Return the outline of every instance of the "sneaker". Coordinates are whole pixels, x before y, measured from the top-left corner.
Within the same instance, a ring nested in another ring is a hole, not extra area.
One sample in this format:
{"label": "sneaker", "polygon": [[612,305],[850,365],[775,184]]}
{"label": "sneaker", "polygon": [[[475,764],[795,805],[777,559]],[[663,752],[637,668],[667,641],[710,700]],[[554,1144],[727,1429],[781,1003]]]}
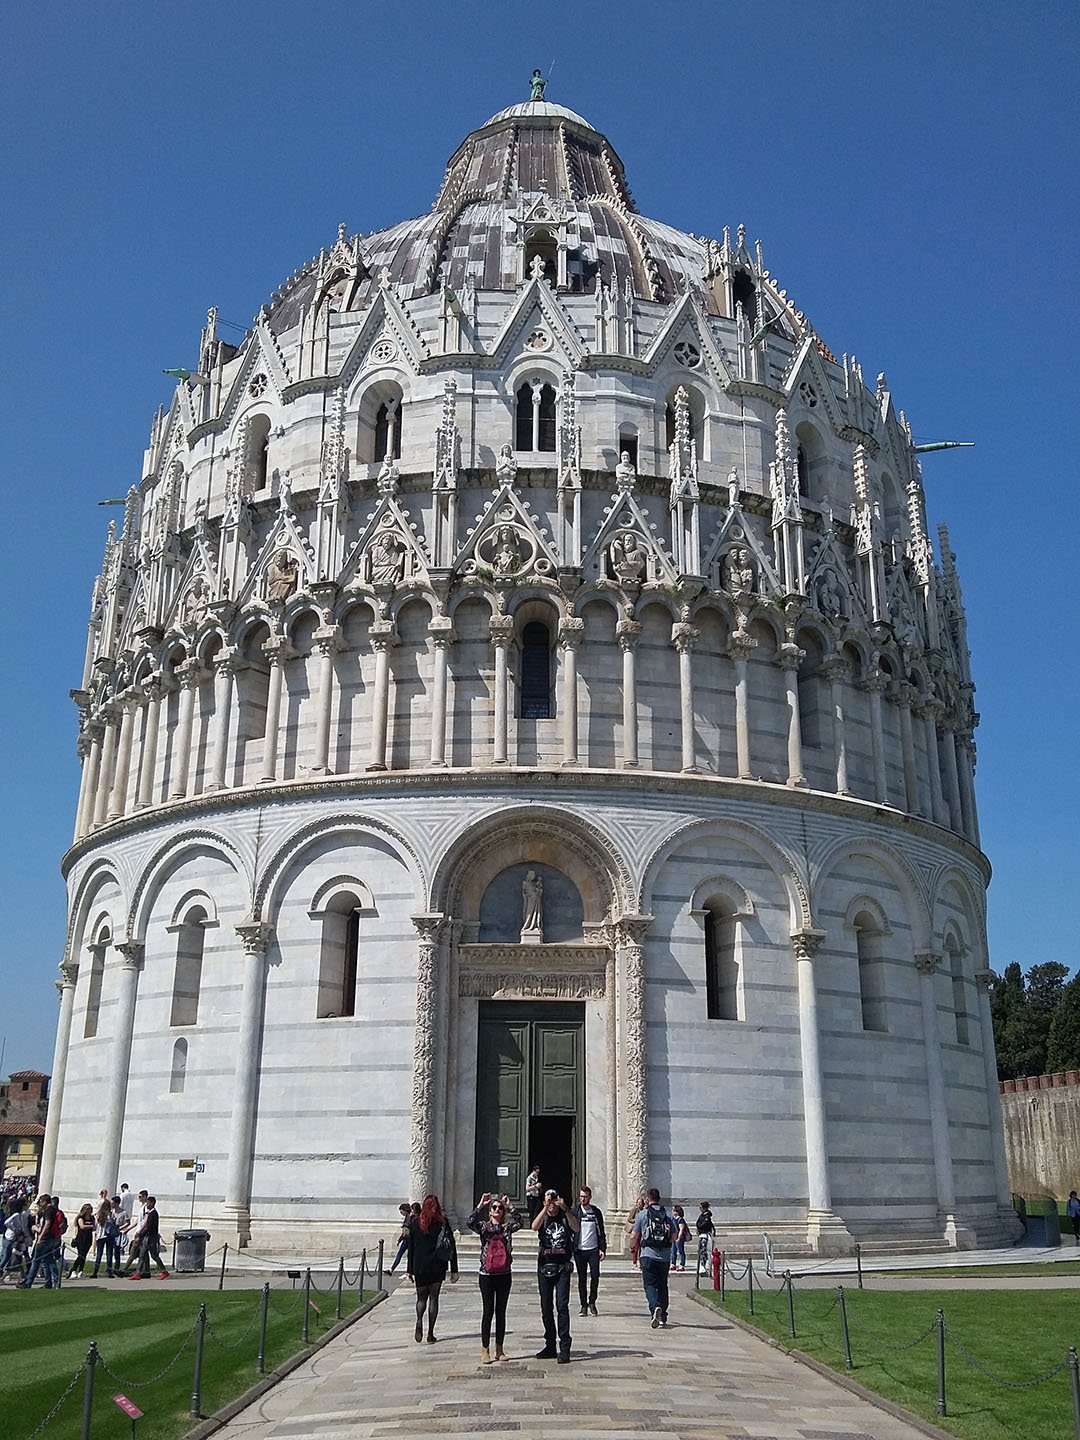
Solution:
{"label": "sneaker", "polygon": [[560,1352],[557,1357],[557,1363],[561,1365],[570,1363],[570,1357],[568,1353],[564,1352]]}
{"label": "sneaker", "polygon": [[651,1323],[651,1328],[655,1329],[660,1327],[661,1321],[661,1310],[657,1306],[653,1312]]}
{"label": "sneaker", "polygon": [[587,1305],[582,1304],[580,1308],[580,1315],[583,1317],[588,1314],[588,1309]]}
{"label": "sneaker", "polygon": [[169,1272],[166,1270],[159,1272],[157,1279],[164,1280],[169,1278]]}
{"label": "sneaker", "polygon": [[429,1334],[427,1337],[427,1344],[437,1343],[437,1337],[433,1334]]}
{"label": "sneaker", "polygon": [[140,1273],[136,1272],[126,1277],[130,1281],[141,1281],[144,1277]]}
{"label": "sneaker", "polygon": [[545,1346],[544,1348],[537,1352],[535,1358],[540,1359],[553,1359],[557,1358],[557,1354],[556,1350]]}
{"label": "sneaker", "polygon": [[589,1315],[594,1317],[598,1314],[596,1305],[591,1303],[588,1307],[588,1311]]}

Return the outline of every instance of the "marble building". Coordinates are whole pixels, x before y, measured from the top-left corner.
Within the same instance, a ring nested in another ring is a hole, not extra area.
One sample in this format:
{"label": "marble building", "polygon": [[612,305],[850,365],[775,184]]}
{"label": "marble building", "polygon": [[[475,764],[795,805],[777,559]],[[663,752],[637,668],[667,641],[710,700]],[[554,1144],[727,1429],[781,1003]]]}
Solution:
{"label": "marble building", "polygon": [[73,844],[64,859],[69,921],[42,1183],[70,1195],[125,1181],[153,1187],[167,1213],[187,1214],[177,1157],[201,1157],[197,1214],[234,1244],[328,1246],[393,1220],[398,1200],[436,1189],[459,1218],[485,1187],[520,1195],[530,1161],[562,1188],[588,1181],[608,1211],[624,1211],[647,1182],[676,1198],[709,1197],[723,1235],[800,1251],[842,1251],[873,1236],[968,1245],[1012,1234],[987,984],[984,886],[973,785],[973,694],[959,582],[946,531],[928,535],[918,452],[883,374],[868,386],[856,359],[836,357],[738,229],[707,240],[640,215],[614,146],[582,117],[537,95],[496,115],[457,146],[430,213],[370,234],[341,229],[264,304],[239,346],[220,338],[214,310],[151,440],[95,583],[78,709],[82,776]]}

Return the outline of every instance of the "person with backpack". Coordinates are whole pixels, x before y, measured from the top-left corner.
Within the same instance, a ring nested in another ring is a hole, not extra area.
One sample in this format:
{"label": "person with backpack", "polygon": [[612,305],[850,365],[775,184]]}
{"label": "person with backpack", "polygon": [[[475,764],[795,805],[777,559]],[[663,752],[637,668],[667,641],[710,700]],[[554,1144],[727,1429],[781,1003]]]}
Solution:
{"label": "person with backpack", "polygon": [[709,1252],[711,1240],[715,1235],[715,1227],[709,1201],[700,1201],[699,1206],[699,1213],[695,1221],[695,1228],[698,1238],[698,1272],[707,1272],[709,1267]]}
{"label": "person with backpack", "polygon": [[646,1192],[646,1205],[639,1213],[634,1223],[634,1231],[639,1240],[639,1260],[645,1294],[651,1315],[652,1328],[667,1327],[669,1296],[668,1283],[671,1247],[676,1231],[673,1220],[661,1203],[659,1190],[653,1187]]}
{"label": "person with backpack", "polygon": [[59,1268],[63,1236],[68,1227],[68,1222],[59,1204],[59,1199],[43,1194],[38,1201],[38,1220],[35,1232],[34,1248],[30,1268],[24,1280],[20,1282],[18,1288],[31,1289],[39,1269],[44,1273],[44,1289],[60,1289]]}
{"label": "person with backpack", "polygon": [[485,1191],[466,1224],[481,1238],[479,1285],[483,1303],[481,1330],[482,1347],[481,1358],[483,1364],[491,1363],[490,1342],[493,1319],[495,1332],[495,1357],[498,1362],[508,1360],[503,1347],[507,1303],[512,1283],[512,1234],[523,1226],[523,1217],[512,1205],[508,1196],[494,1197]]}
{"label": "person with backpack", "polygon": [[27,1267],[27,1255],[32,1243],[33,1225],[24,1199],[19,1198],[10,1204],[4,1228],[3,1246],[0,1250],[0,1283],[4,1283],[9,1270],[19,1270],[25,1275]]}
{"label": "person with backpack", "polygon": [[532,1223],[532,1229],[538,1233],[538,1283],[541,1312],[545,1333],[545,1345],[537,1354],[538,1359],[556,1358],[559,1364],[569,1364],[571,1344],[569,1298],[575,1241],[580,1229],[578,1218],[554,1189],[548,1189],[545,1194],[543,1207]]}
{"label": "person with backpack", "polygon": [[459,1277],[456,1244],[452,1229],[442,1210],[437,1196],[430,1194],[424,1199],[419,1215],[409,1231],[408,1242],[407,1276],[416,1286],[416,1320],[414,1338],[418,1344],[423,1339],[425,1311],[427,1315],[427,1343],[436,1343],[435,1326],[438,1318],[441,1287],[449,1270],[451,1283],[456,1283]]}

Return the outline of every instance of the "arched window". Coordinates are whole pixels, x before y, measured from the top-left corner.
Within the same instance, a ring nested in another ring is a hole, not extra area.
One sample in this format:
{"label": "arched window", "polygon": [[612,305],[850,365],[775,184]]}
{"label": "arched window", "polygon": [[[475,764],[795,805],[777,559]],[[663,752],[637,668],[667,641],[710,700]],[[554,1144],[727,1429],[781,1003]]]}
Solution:
{"label": "arched window", "polygon": [[249,422],[247,436],[246,473],[248,494],[254,494],[266,488],[268,473],[268,449],[270,422],[268,417],[260,414],[252,417]]}
{"label": "arched window", "polygon": [[182,1094],[185,1088],[188,1054],[188,1043],[186,1039],[180,1038],[175,1041],[173,1048],[170,1075],[170,1094]]}
{"label": "arched window", "polygon": [[322,916],[322,936],[317,1003],[317,1018],[337,1018],[355,1016],[356,1008],[361,901],[355,893],[344,892],[334,895]]}
{"label": "arched window", "polygon": [[885,995],[884,952],[884,936],[878,919],[868,911],[860,911],[854,918],[858,964],[859,985],[863,1031],[885,1032],[888,1028]]}
{"label": "arched window", "polygon": [[527,719],[548,719],[552,716],[551,693],[551,642],[548,627],[540,621],[531,621],[523,627],[521,639],[520,716]]}
{"label": "arched window", "polygon": [[823,659],[822,647],[814,635],[804,631],[798,634],[797,643],[805,655],[799,667],[797,681],[801,742],[805,749],[819,749],[832,744],[831,717],[831,698],[828,683],[821,674]]}
{"label": "arched window", "polygon": [[534,258],[539,257],[543,264],[543,278],[553,287],[557,281],[558,269],[557,262],[558,250],[556,238],[548,231],[540,229],[531,233],[527,239],[525,253],[525,279],[532,278]]}
{"label": "arched window", "polygon": [[734,306],[742,305],[744,314],[752,332],[756,329],[757,318],[757,296],[755,283],[751,275],[744,271],[737,271],[732,280],[732,297]]}
{"label": "arched window", "polygon": [[177,928],[177,945],[170,1022],[171,1026],[192,1025],[197,1023],[200,998],[207,913],[201,906],[194,906],[186,915],[183,921]]}
{"label": "arched window", "polygon": [[950,936],[946,943],[946,952],[948,956],[952,993],[956,1041],[959,1045],[966,1046],[970,1044],[969,1024],[966,1001],[966,990],[963,969],[963,956],[961,947],[955,937]]}
{"label": "arched window", "polygon": [[636,469],[638,465],[639,447],[639,439],[636,427],[628,424],[620,425],[618,440],[618,452],[620,459],[623,452],[627,452],[630,462]]}
{"label": "arched window", "polygon": [[809,465],[806,450],[803,444],[799,443],[797,447],[797,480],[799,492],[805,495],[808,494],[809,480]]}
{"label": "arched window", "polygon": [[401,459],[401,408],[398,399],[390,398],[380,403],[375,416],[374,447],[374,461],[380,462],[386,459]]}
{"label": "arched window", "polygon": [[556,392],[550,384],[535,381],[522,384],[517,391],[515,418],[515,448],[519,451],[552,452],[556,451]]}
{"label": "arched window", "polygon": [[106,951],[111,941],[111,933],[108,928],[103,928],[90,946],[90,968],[83,1038],[94,1038],[98,1031]]}
{"label": "arched window", "polygon": [[725,898],[708,902],[705,911],[705,961],[707,1018],[713,1020],[743,1020],[741,975],[737,951],[737,921],[734,907]]}

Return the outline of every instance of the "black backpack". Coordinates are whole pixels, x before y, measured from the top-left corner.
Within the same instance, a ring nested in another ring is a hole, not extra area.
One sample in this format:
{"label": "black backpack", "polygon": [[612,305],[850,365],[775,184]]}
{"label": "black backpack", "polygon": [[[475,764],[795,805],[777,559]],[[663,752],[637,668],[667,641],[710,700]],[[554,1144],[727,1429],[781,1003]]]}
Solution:
{"label": "black backpack", "polygon": [[662,1207],[650,1205],[647,1209],[646,1217],[641,1230],[641,1244],[656,1248],[661,1248],[671,1243],[672,1233],[672,1222],[666,1211]]}

